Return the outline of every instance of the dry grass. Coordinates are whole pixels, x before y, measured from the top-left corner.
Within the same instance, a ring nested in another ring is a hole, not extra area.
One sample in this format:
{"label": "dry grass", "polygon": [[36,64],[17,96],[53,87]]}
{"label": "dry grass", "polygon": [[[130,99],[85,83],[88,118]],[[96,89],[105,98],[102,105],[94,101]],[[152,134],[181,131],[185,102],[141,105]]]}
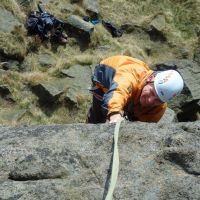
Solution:
{"label": "dry grass", "polygon": [[11,12],[12,12],[15,17],[17,17],[20,22],[24,23],[26,18],[26,17],[25,13],[24,13],[19,5],[16,0],[1,0],[0,6],[5,8]]}
{"label": "dry grass", "polygon": [[48,71],[48,75],[53,76],[54,76],[60,73],[60,71],[65,67],[63,66],[67,63],[66,62],[65,58],[64,58],[61,56],[57,58],[57,61],[55,66],[54,67],[49,69]]}
{"label": "dry grass", "polygon": [[97,24],[99,25],[96,25],[95,29],[91,36],[91,42],[90,46],[93,47],[95,47],[99,45],[107,45],[112,44],[113,40],[111,35],[101,24]]}
{"label": "dry grass", "polygon": [[[4,85],[8,88],[12,95],[11,94],[11,98],[15,101],[15,104],[19,104],[22,98],[23,100],[24,96],[21,93],[22,89],[23,91],[24,86],[23,82],[20,80],[22,80],[20,74],[17,72],[9,72],[7,73],[2,75],[1,78],[0,84]],[[9,106],[10,102],[8,100],[8,104],[9,105],[5,106],[2,105],[2,108],[9,108]]]}
{"label": "dry grass", "polygon": [[36,106],[32,106],[29,110],[29,115],[22,119],[21,122],[21,123],[30,124],[49,124],[48,121],[48,120],[47,116],[43,113],[41,109]]}
{"label": "dry grass", "polygon": [[48,76],[44,73],[42,73],[38,71],[36,72],[26,72],[22,74],[22,80],[26,83],[31,85],[35,85],[42,81],[44,81],[48,79]]}
{"label": "dry grass", "polygon": [[[97,64],[100,60],[109,56],[121,54],[139,58],[148,63],[154,63],[176,58],[178,54],[179,49],[183,47],[187,48],[190,52],[192,58],[193,50],[197,44],[197,32],[200,31],[200,5],[197,0],[111,0],[100,0],[100,5],[101,19],[108,20],[119,26],[126,23],[134,24],[134,22],[143,27],[148,27],[152,20],[161,14],[165,19],[165,26],[162,30],[167,38],[167,43],[160,44],[150,41],[148,35],[140,33],[134,33],[126,34],[125,32],[121,38],[112,38],[111,34],[99,23],[95,26],[95,30],[91,36],[91,42],[88,49],[81,51],[80,47],[74,38],[69,38],[67,46],[59,46],[55,51],[50,43],[46,45],[42,44],[37,38],[31,38],[26,36],[26,30],[22,27],[16,27],[12,33],[0,33],[0,49],[4,49],[5,54],[16,55],[20,57],[25,57],[24,63],[29,70],[20,73],[16,72],[8,75],[4,75],[0,83],[9,85],[12,89],[13,94],[20,108],[25,108],[30,111],[18,123],[33,124],[69,123],[78,122],[84,122],[90,100],[90,96],[86,99],[80,97],[81,110],[69,110],[63,104],[50,116],[45,115],[38,105],[37,97],[29,91],[24,97],[24,91],[28,90],[28,85],[34,85],[40,82],[46,81],[56,77],[62,70],[78,64],[85,65]],[[82,17],[88,15],[81,4],[70,4],[70,0],[62,0],[58,1],[47,1],[45,7],[48,12],[63,20],[72,14],[78,15]],[[16,18],[22,23],[24,23],[28,12],[32,10],[37,10],[37,0],[31,1],[30,6],[20,6],[16,0],[2,0],[0,6],[5,8],[13,13]],[[57,61],[56,65],[45,71],[43,71],[38,61],[38,55],[45,52],[51,55]],[[1,124],[7,123],[0,119]],[[29,50],[28,56],[26,51]],[[35,51],[31,51],[34,47]],[[148,49],[151,53],[147,53]]]}
{"label": "dry grass", "polygon": [[84,9],[81,5],[82,4],[73,4],[73,6],[71,5],[69,0],[61,0],[59,1],[52,1],[51,3],[47,4],[45,4],[45,8],[47,11],[48,12],[56,16],[62,20],[64,20],[70,15],[74,14],[82,17],[86,15],[86,13]]}
{"label": "dry grass", "polygon": [[0,49],[3,49],[4,53],[10,55],[16,56],[19,59],[23,58],[27,53],[26,44],[24,40],[23,42],[23,37],[18,37],[18,35],[14,35],[10,33],[6,33],[0,32]]}

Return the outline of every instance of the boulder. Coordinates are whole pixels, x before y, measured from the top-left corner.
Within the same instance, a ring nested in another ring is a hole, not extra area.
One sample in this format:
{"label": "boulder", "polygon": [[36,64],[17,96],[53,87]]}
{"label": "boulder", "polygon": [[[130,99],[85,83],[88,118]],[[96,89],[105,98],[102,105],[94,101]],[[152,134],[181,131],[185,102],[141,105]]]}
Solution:
{"label": "boulder", "polygon": [[99,14],[99,0],[84,0],[83,3],[84,6],[86,10],[90,13],[91,13],[92,16],[91,17],[97,18]]}
{"label": "boulder", "polygon": [[161,15],[157,15],[150,23],[148,28],[147,31],[148,35],[149,33],[150,38],[152,41],[156,41],[165,42],[167,39],[165,35],[164,31],[166,24],[165,20],[165,16]]}
{"label": "boulder", "polygon": [[92,66],[86,66],[77,65],[73,66],[68,69],[64,69],[60,72],[66,76],[68,77],[65,80],[67,86],[68,84],[68,89],[65,96],[65,99],[64,99],[67,104],[72,106],[72,108],[77,107],[79,107],[78,100],[81,96],[83,98],[88,97],[89,93],[88,89],[91,84]]}
{"label": "boulder", "polygon": [[89,94],[88,92],[88,88],[91,84],[92,68],[93,66],[86,65],[80,66],[82,65],[76,65],[72,66],[68,69],[64,69],[60,72],[68,77],[65,79],[66,83],[67,84],[69,88],[75,89],[79,94],[84,96]]}
{"label": "boulder", "polygon": [[53,81],[51,82],[45,82],[37,84],[33,86],[32,87],[33,92],[38,96],[40,103],[44,104],[55,103],[53,104],[57,103],[58,100],[61,94],[63,94],[63,93],[65,89],[65,87],[62,83],[61,85],[60,82]]}
{"label": "boulder", "polygon": [[[110,123],[94,125],[90,124],[82,124],[38,126],[34,126],[0,127],[0,197],[3,199],[47,199],[51,200],[58,199],[88,200],[89,199],[105,199],[108,189],[111,171],[111,166],[113,150],[113,134],[115,125]],[[188,199],[199,199],[200,193],[200,181],[199,177],[200,173],[200,137],[199,133],[200,127],[200,122],[198,121],[191,123],[180,123],[162,124],[137,122],[133,123],[124,121],[121,125],[119,135],[118,145],[119,151],[119,173],[113,199]]]}
{"label": "boulder", "polygon": [[39,55],[38,58],[39,64],[43,67],[48,68],[52,67],[56,65],[56,60],[52,57],[53,56],[47,53],[43,53]]}
{"label": "boulder", "polygon": [[3,122],[7,124],[10,123],[8,124],[17,123],[27,112],[27,110],[25,109],[18,108],[14,108],[11,110],[1,110],[0,113],[0,118]]}
{"label": "boulder", "polygon": [[178,121],[177,120],[176,114],[172,109],[168,108],[167,108],[164,114],[161,119],[160,119],[158,123],[170,123]]}
{"label": "boulder", "polygon": [[19,26],[21,24],[15,16],[9,11],[1,7],[0,8],[0,24],[1,24],[0,28],[0,32],[4,32],[6,33],[10,32],[14,30],[15,26]]}
{"label": "boulder", "polygon": [[79,107],[78,103],[78,99],[77,96],[78,98],[77,90],[74,88],[69,88],[67,91],[67,93],[64,98],[65,103],[67,104],[68,108],[72,109],[73,108],[77,108]]}
{"label": "boulder", "polygon": [[[0,7],[0,24],[1,22],[0,31],[0,60],[4,61],[8,59],[18,60],[22,61],[27,52],[27,45],[25,41],[24,37],[25,30],[23,26],[13,14],[9,11],[4,8]],[[20,34],[24,34],[24,35],[20,35]]]}
{"label": "boulder", "polygon": [[157,15],[157,17],[156,15],[150,23],[150,27],[151,26],[158,30],[159,31],[163,31],[166,27],[166,23],[165,16],[163,15]]}
{"label": "boulder", "polygon": [[65,29],[68,35],[77,38],[78,41],[82,40],[82,42],[88,43],[90,42],[90,38],[91,34],[92,33],[94,29],[94,25],[91,23],[85,21],[81,18],[80,17],[75,15],[72,15],[68,17],[65,22]]}
{"label": "boulder", "polygon": [[[50,103],[56,104],[63,100],[67,103],[69,108],[78,107],[78,99],[82,97],[83,98],[88,97],[89,93],[88,88],[89,87],[91,83],[91,79],[92,71],[91,66],[87,66],[75,65],[76,66],[72,66],[68,69],[64,69],[60,72],[67,77],[60,79],[42,82],[33,86],[32,87],[34,93],[39,97],[39,101],[44,105]],[[58,99],[61,95],[65,98],[62,99]]]}

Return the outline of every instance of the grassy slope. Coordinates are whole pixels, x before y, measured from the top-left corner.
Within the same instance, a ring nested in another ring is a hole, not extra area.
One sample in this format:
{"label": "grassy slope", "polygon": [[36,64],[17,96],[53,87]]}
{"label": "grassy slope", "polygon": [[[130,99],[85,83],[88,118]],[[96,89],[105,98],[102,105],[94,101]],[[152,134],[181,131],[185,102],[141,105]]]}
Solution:
{"label": "grassy slope", "polygon": [[[158,44],[151,42],[147,36],[139,34],[125,34],[120,38],[112,38],[110,34],[99,23],[96,27],[92,37],[90,48],[82,52],[74,39],[70,37],[66,47],[60,46],[56,52],[52,52],[52,48],[51,44],[41,45],[36,41],[25,36],[23,30],[16,31],[18,38],[23,37],[24,42],[15,43],[19,46],[13,47],[20,49],[22,44],[33,45],[38,45],[38,52],[31,52],[26,56],[26,61],[31,67],[31,72],[20,73],[16,72],[9,72],[3,75],[0,83],[9,85],[17,103],[10,105],[2,99],[0,99],[2,105],[4,109],[1,113],[11,111],[17,108],[23,109],[24,108],[30,110],[28,114],[18,122],[12,121],[15,123],[25,123],[30,124],[41,123],[45,124],[58,123],[84,122],[86,111],[88,107],[87,101],[82,101],[82,111],[71,112],[62,104],[50,117],[42,112],[37,103],[37,97],[27,90],[29,84],[33,84],[43,80],[49,80],[56,77],[59,71],[64,68],[69,67],[75,64],[92,64],[97,63],[102,59],[109,56],[119,54],[128,55],[139,58],[149,63],[154,63],[176,58],[180,56],[180,48],[185,47],[189,49],[191,59],[193,55],[193,50],[197,44],[198,39],[196,34],[200,29],[200,8],[196,0],[107,0],[100,0],[100,10],[102,18],[111,21],[120,26],[121,24],[134,22],[144,27],[159,14],[164,16],[166,21],[166,26],[164,30],[167,36],[168,42],[167,44]],[[56,1],[50,0],[46,7],[48,11],[61,19],[65,19],[69,15],[73,13],[81,16],[88,15],[80,4],[70,4],[70,0],[62,0]],[[13,12],[21,22],[25,22],[25,17],[28,10],[36,9],[37,2],[33,0],[30,7],[20,7],[15,0],[2,0],[0,5]],[[42,52],[51,53],[57,61],[57,65],[46,71],[42,71],[37,61],[38,54]],[[62,7],[70,8],[71,12],[62,13]],[[11,120],[1,119],[0,122],[2,124],[10,123]],[[108,50],[101,50],[98,46],[108,46]],[[147,55],[146,49],[151,49],[151,55]],[[12,46],[7,40],[7,47]],[[161,45],[162,49],[157,47]],[[0,39],[4,36],[0,35]],[[22,47],[22,54],[24,53]]]}

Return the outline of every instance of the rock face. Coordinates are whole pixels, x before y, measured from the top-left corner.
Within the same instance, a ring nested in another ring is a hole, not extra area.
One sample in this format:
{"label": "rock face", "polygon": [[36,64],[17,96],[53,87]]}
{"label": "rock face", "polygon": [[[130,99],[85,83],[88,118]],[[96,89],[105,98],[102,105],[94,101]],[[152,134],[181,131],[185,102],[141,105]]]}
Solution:
{"label": "rock face", "polygon": [[159,71],[173,69],[179,71],[179,72],[182,76],[184,80],[184,85],[185,83],[184,89],[181,95],[180,96],[169,103],[169,107],[174,110],[176,110],[177,116],[179,121],[193,121],[197,120],[196,113],[200,112],[200,108],[199,104],[200,100],[200,95],[199,91],[200,87],[199,88],[200,82],[200,69],[198,63],[195,62],[187,59],[179,59],[177,60],[169,61],[164,63],[158,64],[157,64],[151,68],[154,70],[158,70]]}
{"label": "rock face", "polygon": [[65,98],[64,98],[70,105],[72,108],[75,104],[77,108],[78,106],[78,98],[82,97],[83,98],[88,96],[89,92],[88,87],[89,87],[91,83],[90,78],[92,74],[92,66],[85,66],[75,65],[68,69],[61,70],[61,74],[65,76],[64,78],[57,80],[50,81],[46,82],[42,82],[33,86],[32,89],[34,93],[38,96],[39,100],[40,103],[45,104],[49,107],[48,103],[57,104],[59,101],[59,97],[63,94]]}
{"label": "rock face", "polygon": [[90,38],[91,34],[94,30],[94,25],[91,24],[91,23],[84,21],[81,17],[74,15],[72,15],[68,17],[65,22],[66,32],[70,35],[75,37],[76,38],[83,39],[86,43],[90,41]]}
{"label": "rock face", "polygon": [[[114,124],[101,124],[97,125],[83,124],[75,124],[71,125],[61,125],[21,127],[0,127],[0,199],[59,199],[64,200],[104,199],[108,188],[111,166]],[[199,199],[200,195],[200,150],[200,121],[191,123],[173,123],[169,124],[161,123],[157,124],[143,123],[139,122],[135,123],[122,122],[119,137],[119,145],[120,167],[117,183],[114,193],[113,199],[160,199],[158,200],[173,199],[179,200],[188,199]]]}

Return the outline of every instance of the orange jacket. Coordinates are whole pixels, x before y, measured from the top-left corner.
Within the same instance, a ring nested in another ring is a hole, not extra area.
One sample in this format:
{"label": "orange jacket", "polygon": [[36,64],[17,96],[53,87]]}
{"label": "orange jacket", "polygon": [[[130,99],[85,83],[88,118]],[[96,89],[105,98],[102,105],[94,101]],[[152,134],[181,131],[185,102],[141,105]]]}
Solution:
{"label": "orange jacket", "polygon": [[166,109],[167,104],[165,103],[158,106],[152,107],[142,107],[139,102],[140,95],[145,84],[145,80],[154,72],[148,67],[148,65],[141,61],[137,59],[131,57],[125,56],[114,56],[106,59],[102,61],[96,69],[93,77],[93,81],[101,88],[102,88],[105,93],[103,97],[103,103],[102,107],[107,111],[107,115],[114,112],[119,112],[125,110],[127,106],[131,103],[133,105],[131,113],[134,113],[134,118],[137,120],[147,122],[158,122],[163,115]]}

